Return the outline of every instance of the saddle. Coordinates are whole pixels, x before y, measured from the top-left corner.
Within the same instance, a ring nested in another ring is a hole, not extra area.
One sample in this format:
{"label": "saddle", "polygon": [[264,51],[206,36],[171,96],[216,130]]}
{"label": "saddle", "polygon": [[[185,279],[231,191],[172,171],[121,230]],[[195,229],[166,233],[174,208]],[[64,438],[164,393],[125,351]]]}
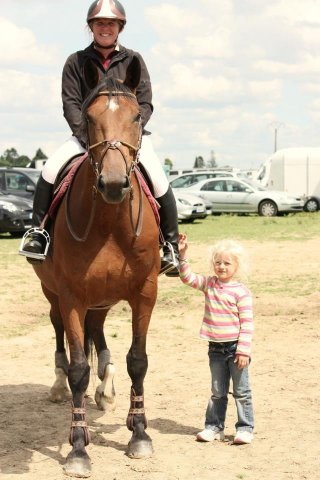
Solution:
{"label": "saddle", "polygon": [[[63,166],[58,173],[56,181],[54,185],[54,193],[52,202],[46,215],[40,227],[43,229],[49,219],[53,220],[60,204],[78,171],[83,162],[85,161],[88,156],[87,151],[84,155],[74,157]],[[146,196],[153,211],[158,227],[160,226],[159,206],[152,192],[152,184],[143,166],[139,167],[136,165],[134,170],[137,180]]]}

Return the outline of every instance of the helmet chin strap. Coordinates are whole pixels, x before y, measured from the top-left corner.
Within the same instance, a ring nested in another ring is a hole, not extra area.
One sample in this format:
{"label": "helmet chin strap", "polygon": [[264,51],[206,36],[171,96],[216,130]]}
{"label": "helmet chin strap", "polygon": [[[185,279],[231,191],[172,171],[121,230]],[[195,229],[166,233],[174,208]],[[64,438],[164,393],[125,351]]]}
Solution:
{"label": "helmet chin strap", "polygon": [[108,46],[103,46],[98,43],[99,42],[94,41],[94,46],[101,49],[106,49],[106,50],[110,49],[114,49],[116,47],[117,43],[117,41],[112,44]]}

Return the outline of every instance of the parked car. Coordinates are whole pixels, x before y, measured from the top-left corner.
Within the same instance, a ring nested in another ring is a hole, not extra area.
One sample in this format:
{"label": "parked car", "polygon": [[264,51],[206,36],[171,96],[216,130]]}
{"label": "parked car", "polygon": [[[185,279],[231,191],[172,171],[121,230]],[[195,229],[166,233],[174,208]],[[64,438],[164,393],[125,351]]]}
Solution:
{"label": "parked car", "polygon": [[320,208],[320,197],[316,196],[308,196],[304,204],[304,211],[309,212],[315,212],[319,210]]}
{"label": "parked car", "polygon": [[223,170],[209,170],[207,171],[201,171],[189,173],[182,174],[173,178],[172,180],[168,179],[172,188],[187,188],[192,185],[193,185],[202,180],[213,178],[222,177],[240,178],[240,174],[235,172]]}
{"label": "parked car", "polygon": [[205,202],[201,198],[194,195],[183,192],[177,192],[173,191],[175,196],[178,214],[178,220],[185,222],[193,222],[196,218],[202,219],[206,218],[207,214]]}
{"label": "parked car", "polygon": [[273,191],[247,181],[234,178],[226,178],[209,179],[201,181],[183,190],[201,197],[207,203],[211,203],[213,213],[217,212],[224,213],[230,212],[237,213],[257,213],[262,216],[275,216],[281,213],[303,211],[304,202],[302,198],[289,195],[285,192]]}
{"label": "parked car", "polygon": [[36,184],[40,175],[40,170],[30,168],[14,167],[10,168],[6,167],[0,167],[0,191],[22,197],[29,198],[33,199]]}
{"label": "parked car", "polygon": [[22,236],[32,225],[32,212],[33,200],[24,198],[18,196],[7,194],[0,192],[0,233],[5,233],[9,232],[12,236]]}

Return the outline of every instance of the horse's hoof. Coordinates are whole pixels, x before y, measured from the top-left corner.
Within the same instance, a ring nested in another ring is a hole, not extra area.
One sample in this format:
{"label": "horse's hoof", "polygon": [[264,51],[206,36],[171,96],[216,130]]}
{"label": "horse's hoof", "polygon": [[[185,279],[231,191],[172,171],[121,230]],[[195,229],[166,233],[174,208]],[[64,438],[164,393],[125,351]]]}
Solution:
{"label": "horse's hoof", "polygon": [[91,464],[90,459],[91,458],[88,457],[84,458],[73,458],[67,459],[66,463],[63,468],[64,474],[73,477],[82,478],[86,478],[90,477],[91,473]]}
{"label": "horse's hoof", "polygon": [[114,411],[116,407],[116,401],[114,396],[111,397],[104,394],[106,393],[102,392],[101,392],[97,389],[95,393],[95,401],[99,410],[106,411]]}
{"label": "horse's hoof", "polygon": [[49,395],[49,400],[54,403],[62,403],[71,399],[71,394],[68,388],[58,388],[60,389],[51,388]]}
{"label": "horse's hoof", "polygon": [[135,459],[141,459],[150,457],[153,453],[153,449],[152,442],[151,440],[139,440],[133,439],[135,440],[130,440],[126,453],[128,457]]}

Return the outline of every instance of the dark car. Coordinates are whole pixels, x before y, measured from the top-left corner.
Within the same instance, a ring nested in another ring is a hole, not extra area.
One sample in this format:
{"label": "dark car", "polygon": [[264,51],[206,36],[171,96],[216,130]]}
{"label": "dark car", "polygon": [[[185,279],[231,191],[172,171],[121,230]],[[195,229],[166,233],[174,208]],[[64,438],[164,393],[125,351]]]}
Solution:
{"label": "dark car", "polygon": [[12,168],[6,167],[0,167],[0,191],[5,193],[12,194],[17,196],[26,198],[33,199],[35,188],[41,171],[36,169],[31,168],[13,167]]}
{"label": "dark car", "polygon": [[0,233],[9,233],[13,236],[22,236],[32,225],[32,211],[33,199],[28,199],[13,195],[7,194],[0,192]]}

